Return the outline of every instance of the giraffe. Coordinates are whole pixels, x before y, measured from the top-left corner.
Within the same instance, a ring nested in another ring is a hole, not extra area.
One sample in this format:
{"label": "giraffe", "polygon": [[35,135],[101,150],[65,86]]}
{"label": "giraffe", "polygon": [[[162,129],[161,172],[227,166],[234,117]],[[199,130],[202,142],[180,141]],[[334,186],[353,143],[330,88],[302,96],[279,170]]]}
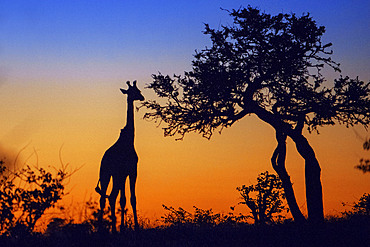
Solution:
{"label": "giraffe", "polygon": [[[143,101],[144,97],[136,85],[136,79],[131,87],[130,81],[127,81],[128,89],[120,89],[122,93],[127,95],[127,112],[126,125],[121,131],[119,138],[104,154],[101,162],[99,180],[96,188],[95,189],[100,195],[100,208],[98,221],[100,226],[101,226],[106,200],[107,197],[108,199],[111,210],[112,232],[117,232],[116,226],[115,205],[118,194],[120,191],[121,219],[121,225],[120,230],[124,231],[124,219],[126,202],[125,189],[125,183],[128,176],[129,178],[131,199],[130,197],[131,205],[133,210],[135,229],[138,229],[138,224],[136,208],[136,199],[135,188],[137,176],[137,167],[138,157],[134,145],[134,101],[138,100]],[[112,176],[113,187],[109,196],[106,195],[107,188]]]}

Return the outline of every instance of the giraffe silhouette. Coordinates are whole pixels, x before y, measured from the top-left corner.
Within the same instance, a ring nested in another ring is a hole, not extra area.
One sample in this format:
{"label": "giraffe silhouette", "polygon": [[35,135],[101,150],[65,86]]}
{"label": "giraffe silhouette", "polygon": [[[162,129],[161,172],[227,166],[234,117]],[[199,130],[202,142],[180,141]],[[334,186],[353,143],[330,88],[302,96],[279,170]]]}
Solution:
{"label": "giraffe silhouette", "polygon": [[[111,210],[111,221],[112,232],[117,232],[116,226],[115,205],[118,194],[120,191],[121,219],[121,225],[120,230],[123,231],[125,226],[124,221],[126,201],[125,190],[125,185],[127,177],[129,176],[131,200],[130,198],[131,204],[133,210],[135,229],[138,229],[138,224],[136,206],[136,197],[135,188],[137,176],[137,168],[138,156],[135,150],[134,143],[134,101],[138,100],[143,101],[144,97],[136,85],[136,80],[135,80],[132,87],[129,81],[127,81],[128,89],[120,89],[122,93],[127,95],[127,111],[126,126],[122,129],[118,139],[105,153],[102,159],[100,169],[99,180],[96,188],[95,189],[100,195],[100,208],[98,220],[99,226],[101,227],[106,200],[108,198]],[[107,188],[112,176],[113,187],[109,196],[106,195]]]}

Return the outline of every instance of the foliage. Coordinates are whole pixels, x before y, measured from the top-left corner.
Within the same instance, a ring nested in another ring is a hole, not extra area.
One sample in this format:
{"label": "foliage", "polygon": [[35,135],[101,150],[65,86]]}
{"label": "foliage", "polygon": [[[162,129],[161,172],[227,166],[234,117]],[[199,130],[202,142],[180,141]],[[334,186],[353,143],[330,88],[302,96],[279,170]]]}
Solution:
{"label": "foliage", "polygon": [[0,161],[0,223],[0,233],[2,233],[10,228],[10,227],[13,223],[15,215],[14,214],[15,206],[13,202],[16,198],[15,192],[14,190],[15,186],[12,180],[8,178],[9,177],[5,175],[6,171],[6,168],[3,161]]}
{"label": "foliage", "polygon": [[188,224],[192,222],[192,217],[191,213],[187,212],[187,211],[180,207],[177,210],[172,207],[173,206],[167,207],[166,205],[162,205],[163,208],[167,211],[168,211],[165,215],[161,217],[163,221],[163,223],[170,225],[175,225],[173,226],[182,225]]}
{"label": "foliage", "polygon": [[358,202],[353,205],[353,213],[357,215],[365,215],[370,216],[370,194],[368,193],[364,193],[366,194],[363,194],[361,198],[360,198]]}
{"label": "foliage", "polygon": [[[313,227],[307,224],[299,225],[286,221],[277,225],[263,225],[253,226],[245,223],[245,216],[230,214],[226,215],[215,213],[211,209],[205,210],[194,207],[194,213],[184,213],[191,216],[185,221],[190,223],[176,225],[168,223],[167,226],[144,228],[139,231],[125,231],[118,234],[111,234],[107,231],[99,232],[94,230],[91,224],[86,221],[78,224],[67,219],[57,218],[51,221],[46,232],[29,235],[0,235],[0,246],[118,246],[246,246],[269,246],[273,245],[280,246],[366,246],[369,241],[368,229],[370,220],[359,220],[352,217],[329,221],[325,224]],[[81,211],[86,211],[82,218],[96,220],[93,212],[97,212],[98,203],[90,200]],[[180,218],[186,210],[182,209],[177,210],[172,207],[165,207],[172,212],[181,211]],[[72,209],[66,207],[67,211]]]}
{"label": "foliage", "polygon": [[194,211],[195,209],[193,220],[194,224],[198,226],[214,226],[221,222],[221,214],[219,213],[214,214],[212,210],[213,209],[206,209],[206,210],[198,208],[194,206]]}
{"label": "foliage", "polygon": [[64,183],[69,176],[64,167],[58,170],[53,174],[42,168],[33,168],[27,166],[17,171],[11,171],[6,168],[5,164],[1,160],[0,165],[0,234],[7,234],[11,232],[19,231],[32,232],[36,223],[41,217],[47,209],[54,207],[57,201],[59,201],[64,194]]}
{"label": "foliage", "polygon": [[370,217],[370,193],[364,193],[361,197],[358,202],[352,204],[352,210],[343,212],[345,213],[342,214],[347,217],[362,216]]}
{"label": "foliage", "polygon": [[277,175],[269,174],[267,170],[266,172],[260,174],[257,178],[257,184],[248,186],[244,185],[236,188],[240,193],[242,201],[238,204],[243,204],[247,206],[251,211],[252,216],[255,224],[262,224],[271,223],[277,220],[280,221],[282,217],[281,213],[286,209],[284,203],[285,196],[281,181]]}
{"label": "foliage", "polygon": [[364,173],[366,173],[370,172],[370,160],[368,159],[360,159],[360,164],[354,167],[360,170]]}
{"label": "foliage", "polygon": [[215,213],[210,209],[205,210],[194,206],[194,213],[189,212],[180,207],[177,209],[171,206],[162,205],[165,210],[167,211],[164,216],[161,217],[163,223],[167,226],[184,227],[184,226],[207,227],[211,227],[223,225],[235,225],[241,223],[245,223],[246,217],[240,214],[239,215],[235,215],[231,212],[227,214]]}
{"label": "foliage", "polygon": [[[284,132],[295,127],[300,131],[305,123],[310,131],[315,130],[320,126],[342,123],[348,126],[356,124],[368,125],[370,121],[370,84],[355,78],[341,77],[335,81],[334,86],[330,88],[321,72],[324,66],[328,66],[339,72],[339,64],[331,60],[331,43],[323,44],[321,38],[325,31],[324,26],[318,26],[308,13],[299,17],[294,14],[280,14],[273,16],[262,12],[255,8],[250,7],[229,11],[230,15],[233,19],[234,26],[222,26],[221,30],[215,30],[206,25],[204,33],[211,36],[212,46],[196,53],[192,70],[182,76],[178,75],[173,76],[153,75],[153,81],[148,86],[161,98],[167,99],[167,103],[162,105],[156,101],[147,101],[143,105],[152,111],[143,116],[147,119],[159,120],[165,123],[164,132],[165,136],[180,135],[180,140],[188,132],[198,132],[208,139],[217,128],[228,127],[245,116],[253,113],[276,128],[284,128]],[[274,121],[265,117],[271,114]]]}
{"label": "foliage", "polygon": [[[355,167],[355,168],[360,170],[364,173],[370,172],[370,159],[362,159],[364,158],[360,159],[360,164],[356,166]],[[366,150],[370,150],[370,139],[366,139],[363,145],[363,149]]]}

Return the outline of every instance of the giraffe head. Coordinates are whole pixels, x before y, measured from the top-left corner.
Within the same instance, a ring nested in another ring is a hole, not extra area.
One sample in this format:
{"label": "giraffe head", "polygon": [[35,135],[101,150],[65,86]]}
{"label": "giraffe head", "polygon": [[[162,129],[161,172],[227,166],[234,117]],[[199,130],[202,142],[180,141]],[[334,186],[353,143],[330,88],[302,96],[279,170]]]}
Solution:
{"label": "giraffe head", "polygon": [[136,83],[136,79],[134,82],[133,80],[133,84],[131,87],[130,81],[128,81],[126,82],[129,87],[127,90],[123,89],[120,89],[123,94],[127,94],[128,96],[128,100],[132,100],[133,101],[138,100],[143,101],[145,99],[143,95],[142,95],[140,90],[138,89]]}

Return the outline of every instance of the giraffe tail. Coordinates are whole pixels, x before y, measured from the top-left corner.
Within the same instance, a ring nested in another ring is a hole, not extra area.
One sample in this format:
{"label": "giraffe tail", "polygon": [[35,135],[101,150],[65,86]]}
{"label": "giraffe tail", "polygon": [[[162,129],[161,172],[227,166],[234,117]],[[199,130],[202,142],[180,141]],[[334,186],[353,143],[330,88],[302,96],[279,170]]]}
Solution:
{"label": "giraffe tail", "polygon": [[104,196],[105,198],[109,197],[106,195],[102,195],[102,192],[100,187],[99,186],[100,180],[99,178],[96,188],[95,186],[95,190],[100,196]]}

